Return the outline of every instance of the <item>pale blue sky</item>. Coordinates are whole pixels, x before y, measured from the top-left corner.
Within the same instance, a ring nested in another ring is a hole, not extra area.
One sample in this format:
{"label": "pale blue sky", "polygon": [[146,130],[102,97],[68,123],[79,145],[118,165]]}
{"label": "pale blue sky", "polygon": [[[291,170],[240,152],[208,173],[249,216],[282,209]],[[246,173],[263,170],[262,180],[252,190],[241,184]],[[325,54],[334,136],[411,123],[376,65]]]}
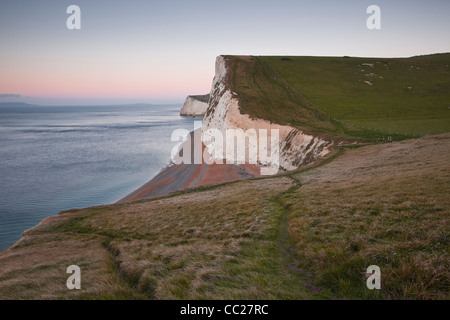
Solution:
{"label": "pale blue sky", "polygon": [[[312,1],[290,0],[269,1],[265,0],[179,1],[172,0],[156,1],[132,0],[128,1],[84,0],[5,1],[0,0],[0,102],[15,98],[2,98],[1,94],[18,94],[30,97],[24,100],[59,103],[66,101],[76,101],[81,103],[114,101],[127,102],[182,102],[184,95],[205,93],[209,91],[214,71],[215,57],[222,54],[344,56],[402,57],[450,51],[450,0],[412,1],[380,1],[350,0],[342,1],[320,0]],[[81,7],[81,30],[69,31],[66,27],[66,9],[71,3]],[[372,3],[381,7],[382,30],[370,30],[366,28],[367,8]]]}

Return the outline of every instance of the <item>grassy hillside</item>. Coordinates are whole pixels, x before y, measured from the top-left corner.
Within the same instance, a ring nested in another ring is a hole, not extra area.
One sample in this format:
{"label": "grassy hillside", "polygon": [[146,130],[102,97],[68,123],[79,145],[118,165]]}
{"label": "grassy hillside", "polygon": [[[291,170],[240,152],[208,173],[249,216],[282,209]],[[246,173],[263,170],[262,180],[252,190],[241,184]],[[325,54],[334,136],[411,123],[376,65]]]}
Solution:
{"label": "grassy hillside", "polygon": [[395,140],[429,134],[436,134],[450,131],[450,53],[417,57],[396,59],[375,58],[327,57],[229,57],[233,71],[232,84],[241,101],[242,112],[282,124],[290,124],[308,131],[317,130],[331,134],[373,140]]}
{"label": "grassy hillside", "polygon": [[[450,134],[394,143],[345,149],[333,157],[303,170],[269,178],[236,182],[184,192],[164,198],[70,211],[48,219],[32,230],[15,246],[0,254],[0,299],[14,298],[151,299],[234,299],[375,298],[420,299],[449,298],[450,201],[448,197],[450,170],[448,162]],[[369,291],[365,285],[365,269],[374,263],[382,270],[382,291]],[[82,272],[82,290],[70,291],[65,287],[66,267],[72,264],[80,265]]]}
{"label": "grassy hillside", "polygon": [[262,58],[246,56],[227,56],[227,65],[230,69],[228,82],[228,86],[238,95],[241,112],[248,114],[253,118],[258,118],[265,119],[278,124],[289,124],[301,128],[310,133],[340,135],[342,134],[340,126],[321,110],[310,103],[296,90],[291,86],[267,63]]}

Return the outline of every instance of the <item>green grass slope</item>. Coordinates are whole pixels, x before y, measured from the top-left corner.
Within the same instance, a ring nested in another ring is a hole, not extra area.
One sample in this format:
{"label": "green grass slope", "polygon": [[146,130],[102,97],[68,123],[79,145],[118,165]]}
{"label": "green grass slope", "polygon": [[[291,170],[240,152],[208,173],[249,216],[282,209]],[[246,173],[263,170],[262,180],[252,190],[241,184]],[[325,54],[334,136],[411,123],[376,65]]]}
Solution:
{"label": "green grass slope", "polygon": [[436,134],[450,131],[450,54],[439,54],[407,58],[372,58],[334,57],[244,57],[228,56],[233,72],[233,77],[230,81],[241,102],[241,111],[253,117],[258,117],[282,124],[290,124],[305,130],[368,140],[396,140],[430,134]]}

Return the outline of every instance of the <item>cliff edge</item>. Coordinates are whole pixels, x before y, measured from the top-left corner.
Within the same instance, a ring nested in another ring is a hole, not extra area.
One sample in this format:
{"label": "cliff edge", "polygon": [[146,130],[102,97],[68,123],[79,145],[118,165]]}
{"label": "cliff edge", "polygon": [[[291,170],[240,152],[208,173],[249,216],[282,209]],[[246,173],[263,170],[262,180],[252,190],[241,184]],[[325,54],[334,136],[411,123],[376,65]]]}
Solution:
{"label": "cliff edge", "polygon": [[[251,75],[262,67],[255,64],[255,57],[220,56],[216,58],[215,75],[211,90],[209,104],[202,127],[204,141],[211,141],[210,131],[216,129],[226,135],[225,131],[229,129],[237,130],[241,129],[246,132],[246,136],[251,142],[252,136],[257,135],[253,141],[257,141],[261,132],[269,134],[265,139],[270,140],[272,130],[277,130],[279,135],[279,147],[276,167],[282,170],[295,170],[301,165],[305,165],[313,162],[318,158],[324,156],[329,153],[331,148],[335,143],[332,139],[314,132],[306,132],[303,128],[281,123],[275,123],[270,116],[265,118],[253,117],[246,113],[243,104],[251,99],[255,89],[238,82],[241,77],[245,78]],[[229,150],[225,148],[218,157],[232,161],[235,153],[246,153],[253,146],[243,143],[236,145],[237,150]],[[259,157],[258,164],[262,166],[275,167],[271,157]],[[256,86],[263,85],[267,80],[267,76],[260,76],[257,81]],[[279,99],[271,108],[275,110],[280,106],[284,103],[284,99]],[[311,111],[304,108],[305,117],[315,118]],[[264,109],[263,103],[267,103],[268,99],[263,98],[259,107]],[[301,106],[293,105],[293,107],[301,110]],[[214,150],[209,149],[210,153],[214,155]],[[278,92],[281,88],[274,88]],[[250,160],[247,155],[246,161]],[[288,89],[282,88],[285,92]],[[267,94],[271,93],[261,92]]]}

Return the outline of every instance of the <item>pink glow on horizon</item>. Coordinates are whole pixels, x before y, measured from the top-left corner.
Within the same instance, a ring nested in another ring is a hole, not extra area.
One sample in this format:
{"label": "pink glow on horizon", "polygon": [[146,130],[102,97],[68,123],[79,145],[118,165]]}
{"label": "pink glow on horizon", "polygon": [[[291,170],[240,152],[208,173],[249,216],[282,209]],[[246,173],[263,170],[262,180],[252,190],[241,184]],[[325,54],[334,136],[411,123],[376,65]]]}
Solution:
{"label": "pink glow on horizon", "polygon": [[62,55],[51,57],[27,57],[24,62],[13,59],[7,64],[0,64],[3,70],[0,79],[1,93],[9,93],[32,97],[47,98],[75,98],[142,99],[183,97],[193,94],[204,94],[209,92],[213,77],[214,67],[200,60],[193,63],[183,63],[176,61],[168,61],[167,58],[161,59],[135,60],[131,59],[116,59],[109,57],[90,58],[69,61]]}
{"label": "pink glow on horizon", "polygon": [[47,97],[86,98],[142,98],[184,96],[190,94],[203,94],[209,92],[212,79],[199,77],[186,79],[178,77],[170,78],[161,78],[157,79],[136,77],[129,80],[123,78],[107,79],[100,77],[92,77],[88,80],[72,78],[62,81],[56,81],[59,79],[45,78],[34,79],[30,78],[14,79],[9,78],[8,83],[0,83],[2,91],[20,94],[24,96]]}

